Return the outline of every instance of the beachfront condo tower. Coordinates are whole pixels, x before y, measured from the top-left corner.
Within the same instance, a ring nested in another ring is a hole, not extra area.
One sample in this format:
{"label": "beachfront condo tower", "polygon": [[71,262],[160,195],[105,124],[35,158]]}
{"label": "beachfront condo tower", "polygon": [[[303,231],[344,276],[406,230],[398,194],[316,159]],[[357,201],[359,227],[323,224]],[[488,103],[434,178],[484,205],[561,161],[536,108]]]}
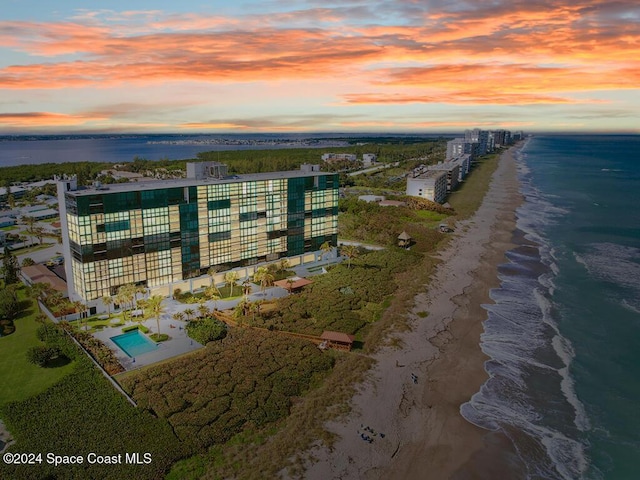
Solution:
{"label": "beachfront condo tower", "polygon": [[293,265],[314,260],[310,252],[318,252],[323,242],[337,245],[338,188],[338,174],[320,172],[316,165],[303,165],[299,171],[273,172],[229,177],[225,165],[214,162],[188,163],[186,179],[115,184],[78,188],[75,179],[62,179],[57,183],[63,236],[63,246],[69,295],[72,300],[78,299],[98,309],[101,297],[115,294],[120,286],[131,283],[145,287],[151,292],[169,295],[176,289],[193,290],[209,284],[211,267],[218,271],[239,269],[240,279],[253,273],[256,265],[285,258]]}

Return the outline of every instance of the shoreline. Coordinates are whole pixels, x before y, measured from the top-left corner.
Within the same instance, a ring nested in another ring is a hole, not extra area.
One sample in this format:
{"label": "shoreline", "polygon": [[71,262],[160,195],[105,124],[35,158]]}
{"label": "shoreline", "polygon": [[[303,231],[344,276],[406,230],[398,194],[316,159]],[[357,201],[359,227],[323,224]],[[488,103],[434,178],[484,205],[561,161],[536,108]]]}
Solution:
{"label": "shoreline", "polygon": [[489,470],[494,477],[506,469],[511,473],[523,471],[507,438],[472,425],[459,412],[461,404],[467,402],[488,378],[483,363],[489,359],[480,349],[480,337],[487,314],[482,305],[491,303],[490,290],[498,286],[497,267],[506,261],[505,253],[515,246],[512,236],[516,228],[515,210],[522,203],[514,156],[522,143],[502,153],[481,205],[472,217],[458,223],[456,236],[438,256],[443,261],[437,267],[426,291],[416,295],[410,315],[411,331],[390,334],[403,345],[398,349],[387,347],[372,356],[377,361],[352,399],[352,412],[345,418],[327,423],[326,428],[339,437],[332,447],[315,447],[308,452],[313,460],[306,466],[305,479],[337,478],[402,479],[411,478],[484,478],[478,467]]}

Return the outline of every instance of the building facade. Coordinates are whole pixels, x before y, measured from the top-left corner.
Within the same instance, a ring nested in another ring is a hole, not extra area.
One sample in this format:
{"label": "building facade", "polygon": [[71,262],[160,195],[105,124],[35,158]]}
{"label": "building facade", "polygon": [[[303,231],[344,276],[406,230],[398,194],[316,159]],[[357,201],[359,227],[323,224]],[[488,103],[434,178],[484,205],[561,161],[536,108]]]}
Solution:
{"label": "building facade", "polygon": [[478,148],[477,155],[481,156],[486,154],[486,153],[490,152],[489,137],[489,133],[490,132],[476,128],[474,130],[465,130],[465,141],[471,143],[478,144]]}
{"label": "building facade", "polygon": [[449,193],[457,187],[459,180],[460,171],[460,167],[457,163],[453,162],[446,162],[426,167],[430,170],[437,171],[441,171],[445,173],[447,181],[446,183],[447,187],[447,193]]}
{"label": "building facade", "polygon": [[317,251],[326,240],[337,245],[338,175],[308,168],[304,171],[276,172],[220,178],[202,175],[205,170],[219,175],[222,168],[187,168],[197,178],[128,184],[115,184],[77,190],[69,180],[59,182],[58,188],[65,260],[70,297],[81,299],[88,303],[107,295],[114,295],[120,286],[132,283],[152,289],[160,286],[183,285],[185,280],[204,275],[212,267],[227,270]]}
{"label": "building facade", "polygon": [[407,178],[407,195],[421,197],[436,202],[441,203],[445,201],[447,192],[447,176],[445,171],[427,170],[413,177]]}
{"label": "building facade", "polygon": [[447,146],[446,155],[445,159],[448,160],[466,154],[472,154],[474,145],[463,138],[454,138],[453,140],[447,141]]}

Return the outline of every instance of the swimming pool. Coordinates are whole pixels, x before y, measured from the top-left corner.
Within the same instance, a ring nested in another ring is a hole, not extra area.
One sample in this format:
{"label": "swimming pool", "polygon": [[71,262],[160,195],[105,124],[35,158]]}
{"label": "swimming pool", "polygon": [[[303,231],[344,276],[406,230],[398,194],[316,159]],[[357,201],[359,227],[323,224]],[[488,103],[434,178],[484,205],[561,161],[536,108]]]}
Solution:
{"label": "swimming pool", "polygon": [[142,334],[137,330],[132,330],[132,331],[119,335],[110,338],[114,343],[130,357],[135,357],[156,350],[157,344],[152,341]]}

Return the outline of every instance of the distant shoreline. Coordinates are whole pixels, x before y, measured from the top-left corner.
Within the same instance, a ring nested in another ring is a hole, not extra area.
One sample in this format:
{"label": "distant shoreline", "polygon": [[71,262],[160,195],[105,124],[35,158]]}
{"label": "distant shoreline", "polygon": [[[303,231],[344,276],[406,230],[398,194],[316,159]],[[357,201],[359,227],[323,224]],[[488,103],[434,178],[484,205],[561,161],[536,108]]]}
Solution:
{"label": "distant shoreline", "polygon": [[[459,412],[460,405],[468,400],[488,378],[483,364],[488,358],[481,350],[479,344],[486,312],[481,305],[490,303],[489,290],[498,285],[497,266],[504,261],[504,254],[511,246],[511,235],[515,228],[515,209],[522,200],[518,187],[514,154],[517,145],[503,153],[480,207],[470,219],[461,221],[456,227],[457,237],[437,256],[444,261],[436,269],[428,286],[416,296],[414,306],[408,313],[412,321],[412,331],[391,333],[404,345],[401,349],[386,348],[373,356],[378,361],[352,400],[353,409],[348,417],[328,423],[329,430],[340,437],[330,449],[315,448],[309,453],[317,460],[308,465],[304,478],[383,478],[388,479],[423,478],[426,471],[432,479],[448,478],[457,473],[469,472],[469,467],[477,466],[475,452],[490,453],[493,465],[482,465],[502,474],[494,478],[513,478],[511,468],[519,468],[503,459],[512,458],[509,443],[468,422]],[[385,437],[371,445],[357,440],[356,432],[361,425],[368,425],[385,433]],[[418,312],[429,312],[424,319]]]}

